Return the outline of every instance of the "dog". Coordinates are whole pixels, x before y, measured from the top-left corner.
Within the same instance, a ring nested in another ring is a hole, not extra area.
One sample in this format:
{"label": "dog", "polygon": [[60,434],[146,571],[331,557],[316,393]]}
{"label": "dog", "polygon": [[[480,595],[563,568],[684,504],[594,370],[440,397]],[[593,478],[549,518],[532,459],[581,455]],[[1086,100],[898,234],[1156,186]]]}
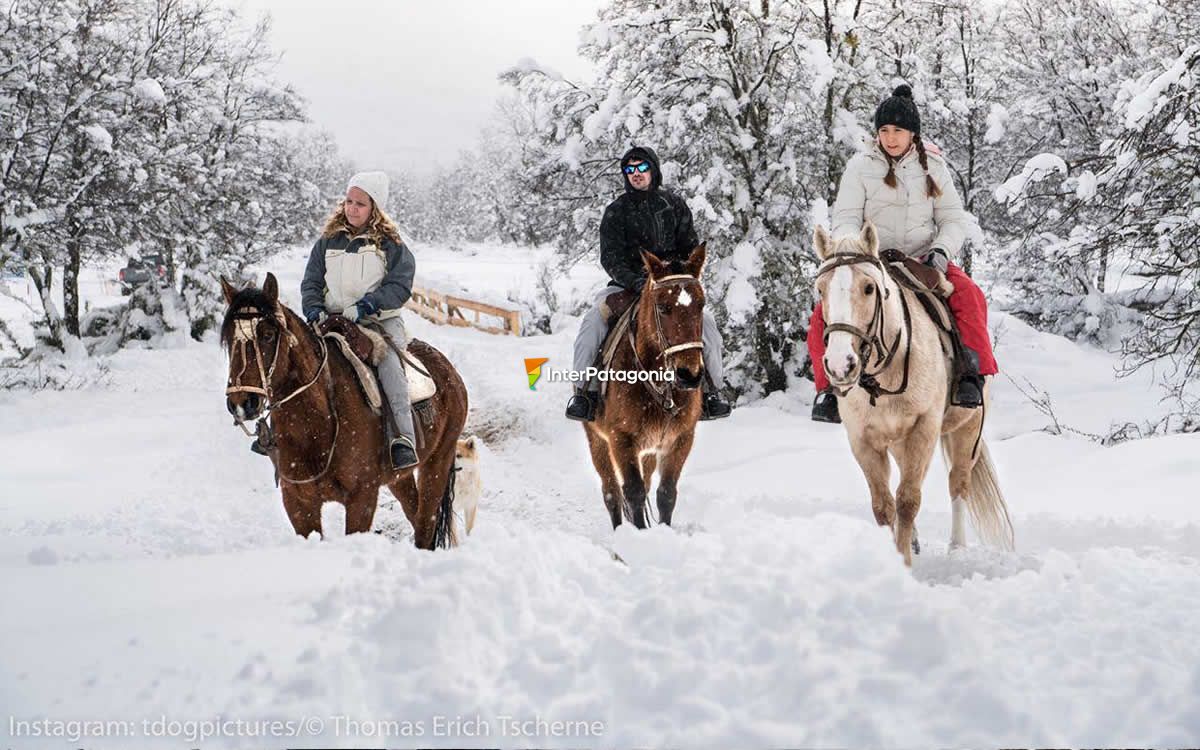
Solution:
{"label": "dog", "polygon": [[474,525],[479,501],[482,496],[482,486],[479,465],[479,451],[482,441],[474,435],[457,440],[455,467],[459,473],[455,481],[454,511],[462,517],[467,534],[471,533]]}

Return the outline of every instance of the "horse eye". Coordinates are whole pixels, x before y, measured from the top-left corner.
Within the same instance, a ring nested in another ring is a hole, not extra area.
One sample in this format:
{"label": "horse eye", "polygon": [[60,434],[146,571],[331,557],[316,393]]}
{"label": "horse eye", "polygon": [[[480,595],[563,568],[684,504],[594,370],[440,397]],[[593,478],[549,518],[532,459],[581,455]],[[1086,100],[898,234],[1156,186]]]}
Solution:
{"label": "horse eye", "polygon": [[671,311],[671,305],[663,303],[658,305],[660,313],[666,314]]}
{"label": "horse eye", "polygon": [[268,342],[272,341],[276,336],[276,330],[272,327],[264,327],[263,334],[264,340]]}
{"label": "horse eye", "polygon": [[875,290],[875,286],[871,283],[867,283],[864,288],[864,293],[868,295],[873,294]]}

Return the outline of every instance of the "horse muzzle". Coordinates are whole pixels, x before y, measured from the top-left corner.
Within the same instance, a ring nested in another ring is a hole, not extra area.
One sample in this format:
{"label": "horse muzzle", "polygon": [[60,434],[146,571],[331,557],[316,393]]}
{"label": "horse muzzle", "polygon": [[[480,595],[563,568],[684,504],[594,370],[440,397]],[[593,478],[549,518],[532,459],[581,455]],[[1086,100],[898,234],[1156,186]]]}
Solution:
{"label": "horse muzzle", "polygon": [[263,400],[257,393],[236,393],[227,396],[227,409],[234,417],[244,421],[252,420],[258,417],[262,410]]}
{"label": "horse muzzle", "polygon": [[831,385],[843,389],[849,388],[856,384],[860,375],[861,359],[852,355],[847,355],[841,369],[832,365],[827,357],[823,358],[823,363],[826,375]]}

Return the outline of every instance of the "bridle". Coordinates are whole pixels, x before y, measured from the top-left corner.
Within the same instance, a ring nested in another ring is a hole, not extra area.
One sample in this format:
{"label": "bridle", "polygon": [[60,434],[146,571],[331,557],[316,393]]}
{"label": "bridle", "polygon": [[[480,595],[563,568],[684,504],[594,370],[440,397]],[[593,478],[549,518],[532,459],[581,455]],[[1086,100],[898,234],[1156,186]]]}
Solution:
{"label": "bridle", "polygon": [[[234,415],[235,424],[249,436],[257,435],[265,447],[273,442],[273,431],[266,419],[270,414],[309,389],[324,376],[334,424],[334,433],[323,469],[316,475],[303,479],[290,478],[280,472],[280,480],[297,485],[316,482],[329,470],[336,447],[340,424],[328,369],[328,348],[323,338],[317,337],[321,353],[321,364],[313,378],[282,398],[276,398],[272,392],[271,383],[277,366],[283,337],[287,337],[290,346],[298,346],[299,340],[288,327],[285,315],[281,309],[276,309],[273,317],[280,330],[275,342],[275,348],[269,368],[264,366],[264,357],[257,337],[258,325],[268,317],[255,307],[243,307],[230,314],[234,324],[230,346],[231,359],[235,350],[241,356],[242,367],[236,375],[230,378],[231,385],[226,389],[226,396],[236,393],[251,393],[263,396],[265,401],[255,432],[251,433],[240,416]],[[240,382],[250,362],[246,349],[252,349],[259,374],[262,387],[245,385]]]}
{"label": "bridle", "polygon": [[[680,352],[704,347],[702,339],[673,344],[669,342],[663,328],[662,316],[658,305],[652,303],[654,314],[653,322],[659,348],[659,352],[651,363],[661,360],[665,367],[667,357]],[[673,397],[674,391],[672,382],[657,383],[652,379],[647,379],[643,382],[666,411],[672,414],[678,409]],[[700,286],[700,280],[688,274],[673,274],[657,278],[650,277],[642,293],[646,293],[658,287],[686,287],[693,284]],[[649,370],[640,360],[635,339],[636,317],[627,330],[627,336],[633,355],[635,364],[640,372]]]}
{"label": "bridle", "polygon": [[[872,407],[880,395],[897,395],[905,392],[908,384],[912,326],[908,304],[903,292],[899,291],[904,319],[903,331],[899,330],[889,346],[885,340],[886,316],[884,300],[890,296],[891,289],[888,285],[889,273],[878,256],[864,253],[835,253],[827,258],[817,269],[817,278],[841,266],[874,265],[881,273],[880,292],[874,295],[875,303],[871,318],[865,329],[844,323],[826,324],[823,341],[827,345],[830,334],[836,332],[848,333],[859,341],[859,354],[862,368],[858,383],[868,393]],[[890,366],[901,346],[903,336],[905,346],[903,378],[899,388],[892,390],[883,388],[878,381],[878,376]],[[841,398],[848,394],[852,386],[841,388],[834,386]],[[874,372],[868,372],[873,357],[879,363]]]}

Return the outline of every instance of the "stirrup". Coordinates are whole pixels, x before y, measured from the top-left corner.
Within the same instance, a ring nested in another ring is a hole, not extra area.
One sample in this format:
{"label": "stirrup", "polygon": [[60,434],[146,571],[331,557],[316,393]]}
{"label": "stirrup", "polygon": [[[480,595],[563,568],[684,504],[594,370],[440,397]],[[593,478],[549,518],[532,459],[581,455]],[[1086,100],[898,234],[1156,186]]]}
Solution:
{"label": "stirrup", "polygon": [[596,399],[593,394],[585,390],[580,390],[573,394],[566,408],[565,415],[568,419],[585,422],[594,421],[597,406]]}
{"label": "stirrup", "polygon": [[818,393],[814,400],[811,417],[813,421],[827,423],[840,424],[841,420],[837,396],[830,390],[825,390]]}
{"label": "stirrup", "polygon": [[703,395],[702,404],[702,412],[700,418],[701,421],[710,421],[725,418],[730,416],[732,409],[731,405],[721,398],[719,394],[715,393],[707,393]]}
{"label": "stirrup", "polygon": [[981,407],[983,403],[983,376],[975,375],[963,375],[956,383],[951,401],[951,405],[972,409]]}
{"label": "stirrup", "polygon": [[409,468],[417,465],[420,459],[414,447],[409,439],[405,437],[400,437],[392,440],[389,447],[389,457],[392,463],[393,469],[400,470]]}

